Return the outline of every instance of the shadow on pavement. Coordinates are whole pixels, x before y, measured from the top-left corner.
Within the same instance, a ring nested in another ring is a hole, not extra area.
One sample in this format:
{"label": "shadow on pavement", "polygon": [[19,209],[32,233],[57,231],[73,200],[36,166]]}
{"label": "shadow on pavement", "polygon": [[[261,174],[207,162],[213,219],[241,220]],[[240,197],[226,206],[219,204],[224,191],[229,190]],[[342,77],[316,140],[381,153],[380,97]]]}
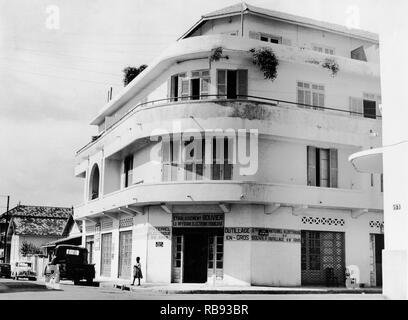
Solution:
{"label": "shadow on pavement", "polygon": [[39,282],[21,281],[14,281],[10,280],[12,281],[2,281],[0,284],[0,294],[3,293],[21,292],[38,291],[47,291],[51,290],[47,288],[44,283]]}

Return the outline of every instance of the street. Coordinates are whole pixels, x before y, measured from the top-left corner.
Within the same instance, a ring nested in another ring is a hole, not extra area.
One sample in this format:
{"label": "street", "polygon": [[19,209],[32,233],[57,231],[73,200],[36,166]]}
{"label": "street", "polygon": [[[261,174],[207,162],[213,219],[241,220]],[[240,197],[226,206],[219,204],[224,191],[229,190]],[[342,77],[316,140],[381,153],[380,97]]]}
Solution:
{"label": "street", "polygon": [[385,300],[381,294],[174,294],[170,294],[162,293],[141,287],[132,292],[111,288],[90,287],[81,285],[75,287],[70,281],[65,281],[60,284],[60,290],[56,290],[48,289],[42,281],[36,281],[4,279],[0,279],[0,300],[99,300]]}

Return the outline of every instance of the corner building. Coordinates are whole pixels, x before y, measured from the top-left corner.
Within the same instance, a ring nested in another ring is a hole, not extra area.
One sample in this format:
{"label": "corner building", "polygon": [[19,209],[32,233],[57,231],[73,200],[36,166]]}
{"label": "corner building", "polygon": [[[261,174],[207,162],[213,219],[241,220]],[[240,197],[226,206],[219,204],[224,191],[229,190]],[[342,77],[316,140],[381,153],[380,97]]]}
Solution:
{"label": "corner building", "polygon": [[[378,174],[359,174],[347,159],[354,152],[381,146],[381,98],[378,38],[375,34],[256,7],[242,3],[205,15],[157,59],[96,114],[91,124],[99,127],[99,135],[77,152],[75,174],[84,180],[84,203],[74,208],[75,218],[84,221],[83,245],[88,247],[91,262],[95,263],[99,279],[131,279],[132,267],[137,256],[141,257],[144,280],[155,283],[196,283],[276,286],[345,285],[345,266],[354,265],[360,269],[360,282],[367,286],[381,286],[381,250],[383,246],[383,217],[382,176]],[[276,80],[266,79],[259,66],[254,64],[252,50],[271,50],[279,61]],[[186,132],[201,135],[202,139],[186,138]]]}

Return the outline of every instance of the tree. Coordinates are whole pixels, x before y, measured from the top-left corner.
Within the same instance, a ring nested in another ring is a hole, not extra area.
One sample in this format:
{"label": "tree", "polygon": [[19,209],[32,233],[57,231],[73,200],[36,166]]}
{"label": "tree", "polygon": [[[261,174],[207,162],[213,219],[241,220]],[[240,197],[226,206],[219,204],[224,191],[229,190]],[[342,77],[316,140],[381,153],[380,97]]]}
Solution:
{"label": "tree", "polygon": [[143,64],[138,67],[126,67],[124,70],[123,68],[124,76],[123,80],[124,86],[128,85],[131,81],[139,75],[143,70],[147,68],[147,65]]}
{"label": "tree", "polygon": [[20,247],[20,252],[22,256],[26,256],[32,254],[41,254],[42,252],[41,248],[38,247],[31,243],[25,242],[25,240],[22,244],[21,249]]}

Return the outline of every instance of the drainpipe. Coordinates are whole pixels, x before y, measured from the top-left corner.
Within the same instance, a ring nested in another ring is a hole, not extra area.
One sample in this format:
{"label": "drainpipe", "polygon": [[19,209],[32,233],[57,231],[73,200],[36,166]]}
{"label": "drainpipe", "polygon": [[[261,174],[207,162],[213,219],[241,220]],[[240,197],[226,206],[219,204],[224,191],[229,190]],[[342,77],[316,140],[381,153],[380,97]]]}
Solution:
{"label": "drainpipe", "polygon": [[244,3],[242,3],[241,8],[241,37],[244,37],[244,16],[243,11],[244,13]]}

